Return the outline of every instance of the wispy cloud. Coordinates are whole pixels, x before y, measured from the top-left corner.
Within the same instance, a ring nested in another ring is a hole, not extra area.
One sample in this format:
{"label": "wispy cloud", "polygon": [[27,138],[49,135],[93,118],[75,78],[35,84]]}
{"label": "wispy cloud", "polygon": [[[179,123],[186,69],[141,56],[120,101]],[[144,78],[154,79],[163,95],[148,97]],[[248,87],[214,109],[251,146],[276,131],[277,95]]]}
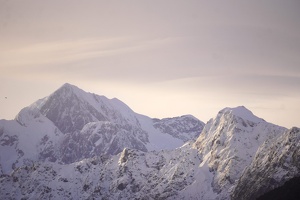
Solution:
{"label": "wispy cloud", "polygon": [[[96,87],[122,99],[132,97],[128,102],[130,106],[141,106],[140,113],[152,112],[157,109],[157,115],[163,113],[170,116],[173,110],[191,113],[207,109],[207,116],[212,116],[212,110],[207,107],[216,108],[215,112],[225,106],[247,105],[277,108],[282,104],[295,108],[294,114],[295,118],[294,122],[299,124],[298,115],[299,111],[300,43],[300,14],[299,9],[300,1],[233,1],[227,2],[166,0],[168,1],[91,1],[87,2],[79,1],[71,2],[55,0],[46,2],[35,0],[31,1],[0,1],[0,75],[2,90],[14,91],[17,97],[26,84],[29,89],[41,84],[41,96],[51,92],[54,88],[46,89],[44,85],[48,84],[57,86],[67,81],[87,88]],[[15,98],[21,100],[33,97],[33,93],[24,94],[24,98]],[[0,106],[0,110],[11,109],[7,106]],[[18,90],[12,87],[19,84]],[[280,121],[287,121],[286,116]],[[137,94],[141,95],[139,100]],[[167,104],[169,109],[165,110]]]}
{"label": "wispy cloud", "polygon": [[82,60],[101,57],[111,56],[145,50],[158,47],[169,42],[174,42],[175,38],[150,39],[124,37],[120,38],[108,38],[102,39],[96,38],[80,39],[82,40],[59,41],[33,44],[29,46],[1,52],[0,59],[1,59],[0,63],[2,67],[8,69],[22,67],[41,67],[44,65],[50,65],[63,64],[75,62]]}

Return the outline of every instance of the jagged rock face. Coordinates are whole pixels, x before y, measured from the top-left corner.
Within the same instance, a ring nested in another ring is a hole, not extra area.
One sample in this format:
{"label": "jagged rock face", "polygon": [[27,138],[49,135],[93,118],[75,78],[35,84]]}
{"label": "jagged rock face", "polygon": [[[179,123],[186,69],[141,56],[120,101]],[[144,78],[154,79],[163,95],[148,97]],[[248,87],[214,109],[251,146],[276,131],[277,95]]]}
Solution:
{"label": "jagged rock face", "polygon": [[66,134],[60,147],[61,162],[66,163],[70,163],[78,161],[83,159],[105,154],[115,155],[122,151],[124,148],[128,148],[137,149],[146,152],[147,150],[146,146],[145,146],[148,141],[148,134],[140,128],[134,127],[129,125],[125,126],[108,122],[93,122],[85,125],[81,131],[74,133],[70,134]]}
{"label": "jagged rock face", "polygon": [[[66,85],[58,90],[46,99],[44,103],[40,109],[41,113],[49,119],[64,133],[72,133],[75,131],[80,131],[84,125],[90,122],[99,121],[107,121],[108,119],[103,114],[99,112],[91,105],[86,101],[80,99],[74,90],[78,90],[72,86]],[[95,100],[97,100],[97,96],[94,96]]]}
{"label": "jagged rock face", "polygon": [[171,151],[153,152],[146,153],[137,150],[125,149],[119,155],[107,157],[103,156],[90,159],[86,159],[76,163],[66,165],[62,165],[55,163],[37,163],[31,166],[23,167],[16,170],[10,175],[0,176],[0,184],[4,187],[0,187],[0,199],[7,199],[12,198],[16,199],[27,198],[29,199],[37,197],[44,199],[94,199],[172,199],[177,198],[180,192],[188,185],[192,184],[195,180],[194,174],[199,164],[199,160],[196,150],[191,151],[190,146]]}
{"label": "jagged rock face", "polygon": [[224,109],[219,112],[216,118],[210,120],[204,128],[194,145],[198,150],[204,162],[208,163],[209,170],[213,175],[212,185],[214,193],[218,193],[218,199],[228,199],[229,195],[228,191],[231,191],[235,183],[239,178],[246,167],[249,166],[253,158],[259,147],[264,141],[269,140],[283,133],[285,128],[270,124],[256,117],[247,109],[238,107],[234,109]]}
{"label": "jagged rock face", "polygon": [[299,190],[300,186],[300,177],[295,177],[284,183],[284,185],[278,188],[276,188],[259,197],[257,200],[299,200],[300,198],[300,194]]}
{"label": "jagged rock face", "polygon": [[[129,125],[125,126],[108,122],[101,123],[91,123],[86,125],[83,130],[81,134],[88,138],[94,145],[97,152],[93,155],[99,155],[99,153],[102,153],[114,155],[120,152],[125,148],[129,148],[136,149],[146,152],[147,150],[145,145],[149,142],[148,138],[148,134],[143,130],[137,127]],[[104,144],[108,143],[112,144],[107,148]]]}
{"label": "jagged rock face", "polygon": [[[53,94],[23,109],[13,121],[0,120],[0,199],[85,199],[201,199],[205,200],[222,199],[252,199],[296,176],[300,175],[299,128],[289,130],[269,123],[255,116],[244,107],[226,108],[220,111],[217,116],[209,121],[203,128],[203,123],[191,116],[185,116],[159,120],[136,114],[122,102],[116,99],[110,100],[104,97],[84,92],[77,87],[66,84]],[[195,143],[195,136],[203,129]],[[180,147],[186,140],[191,141]]]}
{"label": "jagged rock face", "polygon": [[[69,84],[65,84],[60,88],[48,97],[44,98],[21,110],[14,120],[8,121],[4,120],[0,121],[0,148],[1,152],[0,157],[1,173],[8,173],[13,169],[28,163],[39,161],[45,161],[66,163],[70,163],[95,156],[106,154],[116,155],[126,147],[140,150],[145,152],[149,150],[174,149],[181,146],[187,138],[195,139],[190,132],[181,133],[180,140],[174,133],[178,133],[183,129],[185,124],[190,127],[185,129],[193,131],[198,127],[203,128],[197,124],[202,122],[191,116],[188,117],[190,121],[183,117],[176,119],[176,123],[181,125],[173,128],[173,132],[169,133],[162,132],[154,127],[153,122],[151,118],[134,113],[129,107],[122,102],[116,99],[107,99],[106,97],[84,92],[83,90]],[[188,137],[183,137],[185,133]]]}
{"label": "jagged rock face", "polygon": [[199,120],[194,117],[189,115],[184,116],[172,118],[165,118],[160,120],[158,119],[153,119],[154,125],[155,128],[159,129],[162,133],[166,133],[172,135],[172,136],[182,140],[185,142],[196,139],[199,135],[203,129],[205,124]]}
{"label": "jagged rock face", "polygon": [[[298,152],[298,142],[299,128],[283,133],[286,129],[266,122],[256,117],[249,111],[243,107],[231,109],[226,108],[218,113],[217,117],[209,121],[195,143],[190,142],[180,148],[166,151],[149,152],[125,148],[131,144],[135,149],[146,147],[148,135],[136,126],[130,126],[109,122],[94,122],[86,124],[81,131],[70,134],[64,134],[65,144],[60,153],[65,156],[63,162],[68,164],[62,164],[58,162],[44,162],[32,163],[24,167],[16,168],[11,175],[1,175],[0,180],[0,199],[14,198],[18,199],[25,198],[29,199],[34,197],[60,199],[162,199],[202,199],[206,200],[219,199],[229,199],[233,191],[233,198],[243,199],[243,196],[235,197],[236,191],[244,191],[249,192],[256,182],[245,185],[241,183],[248,181],[250,176],[248,172],[256,162],[263,165],[262,169],[267,169],[275,164],[285,170],[276,175],[277,180],[283,180],[287,177],[294,176],[299,171]],[[118,146],[124,147],[121,153],[117,155],[97,155],[99,147],[99,152],[109,152],[115,138],[118,138]],[[279,156],[276,145],[278,141],[285,141],[280,151],[284,156]],[[76,162],[76,158],[93,157]],[[126,140],[130,134],[136,139]],[[260,171],[257,176],[253,176],[253,181],[258,179]],[[145,127],[145,121],[141,121],[141,127]],[[287,160],[294,164],[285,165]],[[151,125],[152,121],[147,121],[147,126]],[[74,144],[78,144],[73,152]],[[42,141],[48,141],[47,137]],[[286,151],[291,154],[283,153]],[[150,130],[158,130],[154,128]]]}
{"label": "jagged rock face", "polygon": [[64,84],[64,85],[48,97],[45,98],[31,105],[40,110],[40,112],[53,122],[63,133],[72,133],[75,131],[80,131],[87,123],[101,121],[108,121],[119,124],[124,125],[130,124],[131,125],[140,126],[137,118],[135,113],[126,105],[122,102],[117,99],[109,99],[105,97],[83,91],[75,86],[68,84]]}
{"label": "jagged rock face", "polygon": [[251,164],[243,174],[233,192],[232,199],[254,199],[267,192],[273,189],[282,185],[283,183],[292,178],[300,175],[300,128],[292,128],[279,137],[278,137],[271,143],[267,141],[262,145]]}

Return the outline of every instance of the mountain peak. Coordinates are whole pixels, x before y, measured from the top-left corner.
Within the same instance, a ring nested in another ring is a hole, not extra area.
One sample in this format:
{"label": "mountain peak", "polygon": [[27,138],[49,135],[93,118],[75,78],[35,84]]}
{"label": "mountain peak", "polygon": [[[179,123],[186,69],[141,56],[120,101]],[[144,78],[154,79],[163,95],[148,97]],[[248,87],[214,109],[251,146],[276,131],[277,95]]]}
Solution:
{"label": "mountain peak", "polygon": [[227,113],[241,118],[245,120],[251,121],[257,123],[265,120],[256,116],[248,109],[244,106],[237,106],[239,107],[235,107],[231,108],[227,107],[223,109],[218,113],[220,114],[222,113],[227,114]]}
{"label": "mountain peak", "polygon": [[65,83],[61,86],[64,87],[76,87],[76,86],[69,83]]}
{"label": "mountain peak", "polygon": [[78,91],[83,91],[81,89],[76,86],[69,83],[66,83],[64,84],[55,91],[58,91],[63,90]]}

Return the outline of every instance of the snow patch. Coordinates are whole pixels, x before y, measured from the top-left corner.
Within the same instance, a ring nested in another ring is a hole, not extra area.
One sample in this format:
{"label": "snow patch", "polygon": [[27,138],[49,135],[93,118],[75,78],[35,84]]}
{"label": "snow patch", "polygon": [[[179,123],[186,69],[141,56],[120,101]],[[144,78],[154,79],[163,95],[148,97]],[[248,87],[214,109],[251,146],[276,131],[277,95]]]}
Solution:
{"label": "snow patch", "polygon": [[256,116],[249,110],[243,106],[237,106],[239,107],[232,108],[228,108],[228,107],[220,111],[220,113],[230,113],[245,120],[251,121],[255,123],[258,123],[264,121],[264,120]]}

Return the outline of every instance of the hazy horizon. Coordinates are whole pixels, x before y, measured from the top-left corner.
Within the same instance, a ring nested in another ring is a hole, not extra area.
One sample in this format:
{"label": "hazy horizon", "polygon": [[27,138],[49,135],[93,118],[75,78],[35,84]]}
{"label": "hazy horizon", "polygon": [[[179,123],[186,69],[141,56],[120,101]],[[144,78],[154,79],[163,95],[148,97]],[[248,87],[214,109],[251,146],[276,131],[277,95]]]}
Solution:
{"label": "hazy horizon", "polygon": [[39,1],[35,0],[23,1],[0,1],[0,61],[1,77],[0,119],[12,119],[22,109],[35,101],[52,93],[66,82],[77,86],[83,90],[112,98],[116,97],[125,103],[137,113],[159,118],[191,114],[205,122],[216,115],[218,111],[226,107],[233,107],[244,105],[256,115],[272,123],[287,127],[300,126],[299,114],[300,110],[300,2],[291,0],[285,1],[274,0],[243,2],[230,0],[226,1],[211,2],[194,0],[188,1],[105,1]]}

